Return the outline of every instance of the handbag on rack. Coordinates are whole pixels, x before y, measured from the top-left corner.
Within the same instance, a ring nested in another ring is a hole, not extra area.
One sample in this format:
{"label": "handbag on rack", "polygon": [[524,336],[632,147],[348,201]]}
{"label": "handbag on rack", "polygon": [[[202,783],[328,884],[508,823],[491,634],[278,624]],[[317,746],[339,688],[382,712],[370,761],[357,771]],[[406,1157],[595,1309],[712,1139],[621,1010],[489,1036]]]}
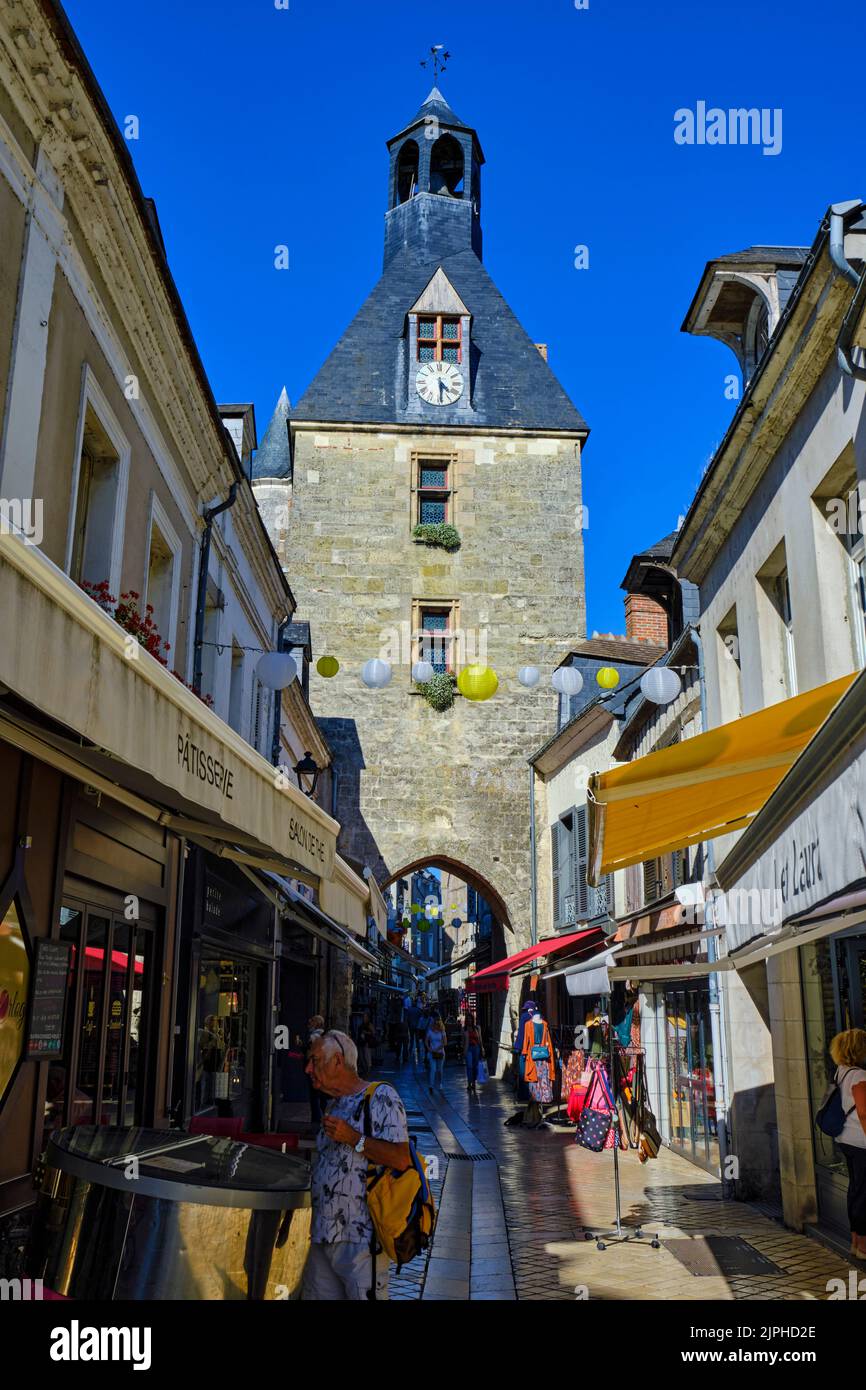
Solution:
{"label": "handbag on rack", "polygon": [[575,1143],[593,1152],[601,1152],[604,1148],[614,1119],[613,1100],[603,1074],[603,1067],[598,1067],[595,1072],[575,1131]]}

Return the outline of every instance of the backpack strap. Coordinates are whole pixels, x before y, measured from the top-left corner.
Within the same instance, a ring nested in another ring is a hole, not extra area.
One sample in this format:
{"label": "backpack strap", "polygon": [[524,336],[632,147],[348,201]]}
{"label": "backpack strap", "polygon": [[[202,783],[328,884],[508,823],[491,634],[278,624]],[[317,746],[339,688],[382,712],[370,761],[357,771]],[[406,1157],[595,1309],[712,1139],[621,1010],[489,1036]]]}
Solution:
{"label": "backpack strap", "polygon": [[[372,1131],[371,1100],[373,1094],[381,1083],[375,1082],[367,1086],[363,1095],[363,1132],[366,1137],[373,1137]],[[373,1229],[370,1242],[371,1264],[371,1284],[368,1294],[368,1300],[376,1301],[376,1259],[378,1251],[378,1244],[374,1227]],[[368,1182],[373,1165],[367,1160],[367,1178]]]}

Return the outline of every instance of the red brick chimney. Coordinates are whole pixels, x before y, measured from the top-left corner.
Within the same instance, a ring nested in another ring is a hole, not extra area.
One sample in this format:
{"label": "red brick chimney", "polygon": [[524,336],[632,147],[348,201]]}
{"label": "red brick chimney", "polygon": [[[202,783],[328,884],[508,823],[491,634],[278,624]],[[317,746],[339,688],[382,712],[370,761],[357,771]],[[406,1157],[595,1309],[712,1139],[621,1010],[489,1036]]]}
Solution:
{"label": "red brick chimney", "polygon": [[626,638],[632,641],[646,641],[667,648],[668,644],[668,621],[666,612],[662,606],[650,597],[642,594],[627,594],[625,600]]}

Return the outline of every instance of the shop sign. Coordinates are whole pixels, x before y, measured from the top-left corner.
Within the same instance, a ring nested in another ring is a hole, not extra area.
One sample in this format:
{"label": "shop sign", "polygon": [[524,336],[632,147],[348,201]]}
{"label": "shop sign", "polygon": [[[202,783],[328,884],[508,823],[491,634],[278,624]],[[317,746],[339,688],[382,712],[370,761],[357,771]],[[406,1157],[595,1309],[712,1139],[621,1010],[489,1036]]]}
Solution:
{"label": "shop sign", "polygon": [[228,801],[233,799],[234,774],[221,759],[208,752],[206,748],[192,739],[188,733],[177,735],[177,765],[192,777],[208,786],[216,788]]}
{"label": "shop sign", "polygon": [[26,1057],[30,1061],[55,1060],[61,1057],[63,1041],[65,1008],[71,943],[38,938],[35,944],[35,958],[33,988],[29,1014]]}
{"label": "shop sign", "polygon": [[730,950],[777,930],[781,925],[834,898],[861,882],[866,874],[866,748],[862,748],[843,770],[816,792],[809,804],[786,824],[772,844],[724,895],[724,920]]}

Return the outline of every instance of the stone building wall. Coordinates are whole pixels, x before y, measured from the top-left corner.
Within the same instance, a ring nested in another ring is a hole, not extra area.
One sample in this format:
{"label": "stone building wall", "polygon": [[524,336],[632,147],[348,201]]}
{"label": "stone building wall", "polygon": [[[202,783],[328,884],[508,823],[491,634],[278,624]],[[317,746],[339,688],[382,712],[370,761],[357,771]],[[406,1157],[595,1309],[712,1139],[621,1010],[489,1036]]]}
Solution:
{"label": "stone building wall", "polygon": [[[310,701],[339,766],[337,815],[343,827],[340,850],[370,865],[381,883],[418,858],[442,856],[470,867],[503,898],[518,949],[529,941],[529,752],[556,730],[556,698],[550,687],[550,673],[585,630],[579,442],[573,437],[550,438],[516,433],[476,437],[454,432],[438,435],[344,427],[324,431],[296,426],[289,546],[293,591],[312,624],[314,658],[331,653],[342,663],[339,675],[330,680],[311,674]],[[484,660],[496,670],[501,686],[491,701],[477,704],[458,696],[451,711],[436,713],[411,685],[413,601],[459,601],[458,627],[464,635],[463,661]],[[452,554],[414,542],[413,452],[452,455],[455,520],[462,547]],[[358,678],[363,662],[378,655],[393,662],[393,680],[384,690],[367,690]],[[539,666],[543,679],[533,691],[520,687],[515,674],[525,663]]]}

